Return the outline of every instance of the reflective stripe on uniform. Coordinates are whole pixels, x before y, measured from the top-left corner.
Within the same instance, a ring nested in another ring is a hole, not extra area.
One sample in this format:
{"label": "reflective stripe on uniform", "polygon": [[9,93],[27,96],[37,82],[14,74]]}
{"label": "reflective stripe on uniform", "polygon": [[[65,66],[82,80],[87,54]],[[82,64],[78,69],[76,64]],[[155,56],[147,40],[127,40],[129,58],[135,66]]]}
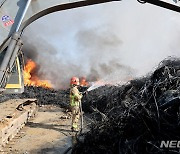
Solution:
{"label": "reflective stripe on uniform", "polygon": [[75,103],[75,99],[74,101],[75,96],[71,95],[70,96],[70,104],[71,106],[75,106],[76,104]]}
{"label": "reflective stripe on uniform", "polygon": [[70,104],[72,107],[75,106],[79,106],[79,104],[81,100],[82,97],[77,88],[78,87],[73,87],[70,92]]}
{"label": "reflective stripe on uniform", "polygon": [[77,96],[73,95],[70,95],[70,105],[73,106],[79,106],[79,101],[76,101],[75,98]]}
{"label": "reflective stripe on uniform", "polygon": [[73,123],[72,126],[74,128],[78,128],[78,125],[75,123]]}

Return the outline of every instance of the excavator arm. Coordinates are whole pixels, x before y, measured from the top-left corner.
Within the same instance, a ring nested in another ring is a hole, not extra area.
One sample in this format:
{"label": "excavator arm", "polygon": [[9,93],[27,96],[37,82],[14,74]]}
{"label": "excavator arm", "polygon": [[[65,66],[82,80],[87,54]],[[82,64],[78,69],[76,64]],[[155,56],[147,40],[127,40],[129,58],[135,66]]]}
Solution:
{"label": "excavator arm", "polygon": [[[8,43],[6,43],[8,39],[12,36],[13,33],[18,31],[22,31],[30,24],[41,17],[54,12],[65,10],[92,5],[104,3],[110,3],[123,1],[125,0],[45,0],[12,0],[0,0],[0,15],[1,19],[0,36],[0,51],[1,51],[6,47]],[[136,0],[139,2],[143,4],[148,3],[165,8],[171,10],[178,12],[180,12],[180,8],[177,3],[173,2],[177,0]],[[6,14],[14,24],[8,26],[4,26],[5,23],[2,20],[2,16],[3,18]]]}
{"label": "excavator arm", "polygon": [[29,0],[0,0],[0,17],[8,16],[13,22],[15,24],[5,26],[3,22],[1,22],[0,33],[0,51],[6,47],[7,45],[7,41],[12,35],[15,32],[21,31],[30,24],[34,21],[48,14],[59,11],[65,10],[92,5],[110,2],[119,1],[121,0],[83,0],[85,1],[79,0]]}
{"label": "excavator arm", "polygon": [[[23,82],[22,67],[19,63],[23,60],[19,60],[19,53],[21,53],[22,43],[21,37],[24,29],[30,24],[41,17],[54,12],[92,5],[111,2],[118,2],[122,0],[0,0],[0,39],[0,58],[1,56],[0,63],[0,91],[10,88],[13,92],[17,91],[20,92],[24,91],[18,89],[23,89]],[[137,1],[144,4],[149,3],[155,5],[175,11],[180,13],[180,7],[173,0],[168,3],[162,0],[139,0]],[[9,80],[10,81],[14,82],[13,79],[11,81],[10,77],[13,73],[14,67],[16,68],[16,77],[18,74],[18,84],[8,84]],[[14,91],[12,90],[14,87]]]}

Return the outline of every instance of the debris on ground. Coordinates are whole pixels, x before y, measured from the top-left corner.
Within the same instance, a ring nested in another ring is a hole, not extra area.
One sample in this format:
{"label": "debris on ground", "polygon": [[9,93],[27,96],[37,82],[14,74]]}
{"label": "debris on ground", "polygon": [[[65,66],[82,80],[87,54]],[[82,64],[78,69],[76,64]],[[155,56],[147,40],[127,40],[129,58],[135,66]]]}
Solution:
{"label": "debris on ground", "polygon": [[[102,153],[105,154],[114,154],[118,153],[122,154],[129,153],[127,154],[162,153],[179,153],[179,149],[161,149],[160,146],[161,141],[167,141],[175,140],[180,141],[180,105],[179,107],[180,99],[180,58],[171,58],[163,60],[154,72],[146,77],[133,80],[125,85],[113,86],[103,86],[89,92],[83,98],[83,109],[85,113],[91,120],[90,131],[81,135],[84,139],[78,140],[77,144],[73,147],[73,154],[87,154],[91,153],[98,154]],[[59,90],[47,89],[39,87],[25,87],[25,92],[20,95],[1,95],[0,102],[13,98],[36,98],[38,101],[40,106],[51,104],[58,105],[68,111],[69,103],[69,89],[65,90]]]}
{"label": "debris on ground", "polygon": [[[86,97],[85,109],[89,111],[93,112],[95,118],[91,126],[90,131],[84,134],[84,141],[79,141],[73,149],[73,154],[90,154],[88,153],[99,154],[101,153],[106,154],[126,154],[163,153],[179,153],[179,149],[171,148],[162,149],[160,146],[161,141],[173,140],[180,141],[180,105],[179,107],[180,99],[180,59],[176,58],[169,58],[171,59],[166,59],[160,63],[159,67],[150,75],[141,79],[133,80],[128,85],[118,86],[105,86],[91,92]],[[90,108],[87,104],[91,104]]]}
{"label": "debris on ground", "polygon": [[56,90],[48,88],[39,87],[33,86],[25,86],[25,88],[24,93],[20,94],[11,94],[1,95],[0,100],[0,102],[3,102],[9,99],[22,98],[37,98],[38,102],[38,105],[42,106],[43,105],[51,105],[49,104],[57,105],[63,108],[67,109],[69,106],[69,90]]}

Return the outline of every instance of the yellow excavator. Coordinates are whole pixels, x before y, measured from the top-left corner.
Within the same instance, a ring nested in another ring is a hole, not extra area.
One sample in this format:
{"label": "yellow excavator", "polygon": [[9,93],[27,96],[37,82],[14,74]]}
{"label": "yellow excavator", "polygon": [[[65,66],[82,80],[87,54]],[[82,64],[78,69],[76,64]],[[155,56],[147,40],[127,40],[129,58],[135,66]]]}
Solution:
{"label": "yellow excavator", "polygon": [[[24,63],[22,51],[22,47],[23,43],[21,38],[23,34],[23,30],[30,24],[34,21],[48,14],[58,11],[66,10],[81,7],[98,4],[105,3],[112,3],[122,1],[120,0],[62,0],[0,0],[0,93],[21,93],[24,91],[23,72]],[[175,11],[180,13],[180,8],[178,5],[178,0],[136,0],[142,4],[149,3],[155,5]]]}

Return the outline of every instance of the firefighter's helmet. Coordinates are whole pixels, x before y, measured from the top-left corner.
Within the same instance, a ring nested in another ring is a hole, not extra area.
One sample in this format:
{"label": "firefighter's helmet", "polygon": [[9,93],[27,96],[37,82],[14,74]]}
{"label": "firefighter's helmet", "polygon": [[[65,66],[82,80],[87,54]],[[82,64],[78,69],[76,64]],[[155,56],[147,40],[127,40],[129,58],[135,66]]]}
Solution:
{"label": "firefighter's helmet", "polygon": [[79,85],[79,78],[75,77],[72,77],[70,83],[72,85]]}

